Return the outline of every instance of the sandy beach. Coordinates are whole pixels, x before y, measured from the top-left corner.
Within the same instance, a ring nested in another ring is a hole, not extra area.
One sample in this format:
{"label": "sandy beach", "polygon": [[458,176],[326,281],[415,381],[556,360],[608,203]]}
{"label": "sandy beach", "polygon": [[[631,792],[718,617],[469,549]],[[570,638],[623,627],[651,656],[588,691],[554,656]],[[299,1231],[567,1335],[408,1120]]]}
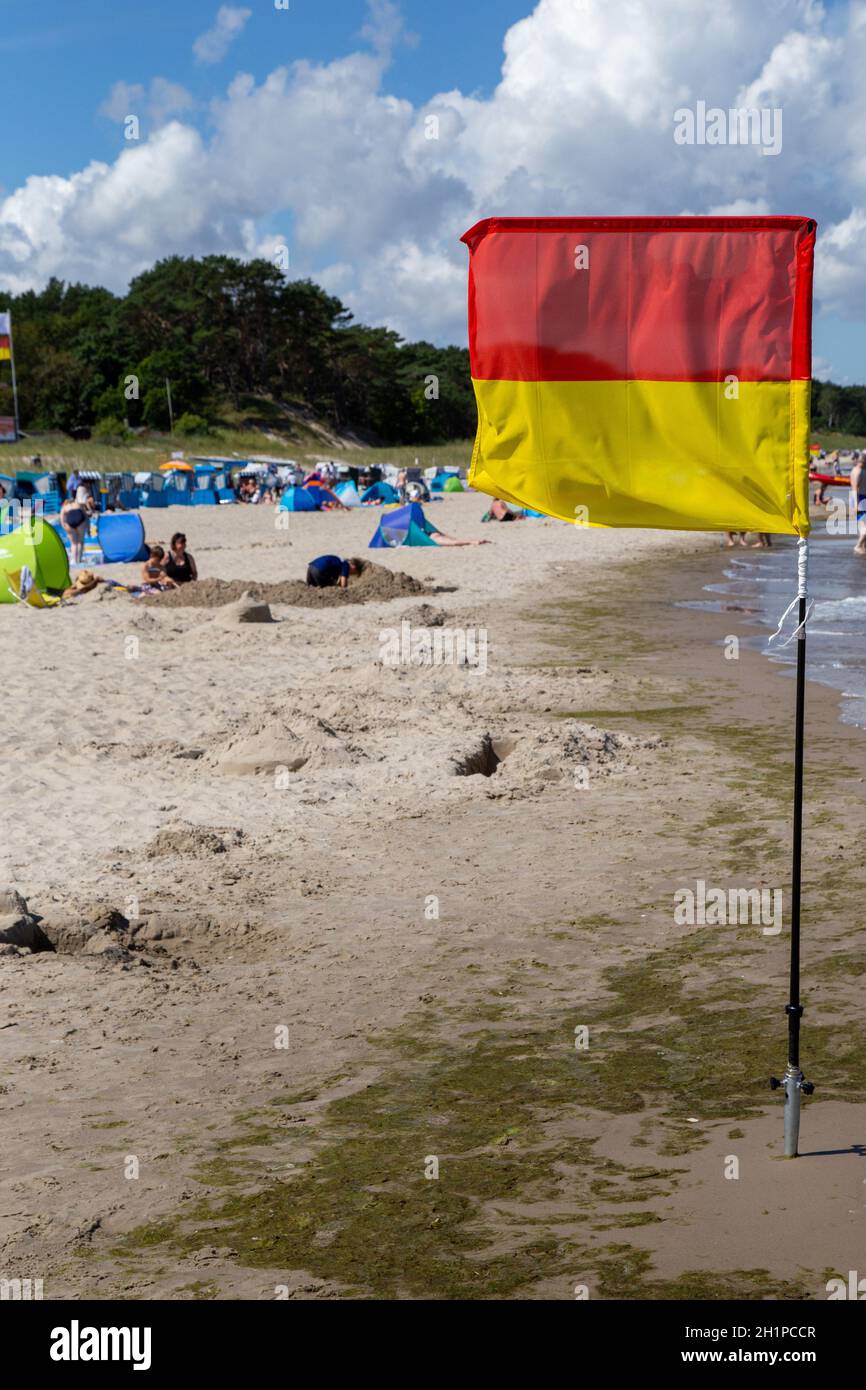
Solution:
{"label": "sandy beach", "polygon": [[[243,622],[237,604],[199,607],[96,590],[59,611],[0,608],[6,719],[2,763],[6,801],[0,882],[22,896],[45,951],[2,945],[0,1275],[44,1279],[45,1298],[572,1298],[581,1286],[594,1298],[825,1298],[827,1278],[863,1264],[866,1043],[856,1014],[866,965],[854,909],[866,759],[862,734],[837,722],[838,696],[809,686],[804,935],[804,1065],[817,1090],[804,1111],[801,1159],[781,1160],[781,1106],[767,1082],[784,1064],[787,931],[765,935],[760,925],[677,925],[673,896],[697,884],[788,889],[793,683],[755,651],[726,660],[724,638],[750,632],[747,612],[704,614],[673,606],[720,573],[725,558],[714,536],[582,530],[549,520],[480,526],[486,499],[466,493],[427,509],[449,535],[490,537],[489,547],[367,551],[376,512],[295,514],[281,531],[270,508],[186,508],[146,515],[151,538],[183,528],[203,579],[290,586],[321,551],[360,555],[417,582],[371,583],[367,601],[271,602],[271,622]],[[413,640],[445,659],[425,665],[405,661]],[[9,893],[0,926],[8,931],[25,911]],[[99,573],[128,581],[139,567],[107,567]],[[793,550],[776,556],[794,578]]]}

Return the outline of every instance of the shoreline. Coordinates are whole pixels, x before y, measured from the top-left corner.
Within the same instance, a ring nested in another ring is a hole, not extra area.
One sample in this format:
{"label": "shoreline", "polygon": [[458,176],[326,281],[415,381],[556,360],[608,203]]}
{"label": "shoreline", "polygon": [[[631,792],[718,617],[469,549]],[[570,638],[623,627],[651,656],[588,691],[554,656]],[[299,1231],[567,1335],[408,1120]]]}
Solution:
{"label": "shoreline", "polygon": [[[675,928],[672,893],[691,880],[788,882],[791,722],[776,669],[757,651],[727,663],[714,643],[744,617],[672,608],[670,601],[712,568],[713,547],[703,538],[578,537],[528,522],[494,529],[497,547],[442,553],[437,574],[459,587],[422,600],[462,623],[490,626],[490,672],[375,670],[376,628],[399,620],[410,599],[323,615],[278,610],[278,631],[214,632],[208,614],[150,609],[140,634],[156,643],[155,681],[177,679],[184,663],[221,673],[213,696],[232,703],[255,680],[257,716],[273,707],[296,728],[307,761],[289,795],[222,779],[209,748],[224,737],[218,712],[157,732],[145,715],[144,759],[125,760],[141,734],[130,720],[100,762],[102,785],[137,768],[146,809],[151,764],[177,786],[94,875],[92,891],[113,902],[134,883],[144,924],[127,967],[77,954],[0,961],[22,1019],[0,1036],[11,1085],[2,1107],[23,1127],[9,1206],[28,1215],[0,1224],[4,1265],[27,1275],[34,1259],[51,1260],[53,1297],[271,1297],[278,1282],[294,1297],[567,1297],[581,1280],[599,1297],[821,1296],[820,1270],[855,1268],[858,1236],[847,1213],[861,1189],[857,1154],[822,1160],[821,1192],[810,1161],[778,1166],[782,1108],[762,1086],[784,1060],[784,939]],[[838,850],[841,818],[859,814],[855,791],[840,798],[839,769],[866,771],[860,731],[829,719],[839,693],[810,682],[807,705],[806,855],[804,885],[804,1058],[818,1089],[803,1114],[804,1147],[849,1148],[866,1097],[854,1090],[862,1044],[839,1048],[839,1034],[855,1019],[856,978],[839,975],[833,906],[851,902],[855,883]],[[209,859],[200,841],[168,836],[152,858],[160,824],[236,825],[247,839]],[[505,756],[491,776],[446,775],[442,768],[479,757],[485,732]],[[103,657],[139,613],[96,602]],[[478,496],[447,510],[448,530],[477,534]],[[429,576],[430,552],[385,554],[389,567]],[[779,1202],[808,1207],[795,1231],[779,1230]],[[34,860],[27,889],[45,894],[53,866]],[[138,1185],[119,1180],[121,1158],[132,1151],[142,1159]],[[738,1150],[741,1184],[720,1181],[722,1156]],[[247,550],[220,556],[220,574],[239,579]],[[341,744],[308,721],[302,691]],[[193,734],[206,752],[193,762],[177,755]],[[440,1156],[439,1182],[423,1177],[428,1155]],[[589,1051],[575,1051],[575,1027],[589,1027]],[[274,1029],[288,1026],[291,1047],[275,1051]],[[24,1040],[35,1066],[21,1074]]]}

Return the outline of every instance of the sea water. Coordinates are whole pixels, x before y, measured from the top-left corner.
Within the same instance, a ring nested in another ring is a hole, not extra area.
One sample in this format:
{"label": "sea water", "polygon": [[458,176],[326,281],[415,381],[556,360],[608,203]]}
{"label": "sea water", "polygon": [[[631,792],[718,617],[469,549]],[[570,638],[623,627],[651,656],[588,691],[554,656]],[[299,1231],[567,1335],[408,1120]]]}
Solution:
{"label": "sea water", "polygon": [[[835,537],[816,527],[809,539],[809,592],[816,605],[808,622],[807,677],[842,692],[841,719],[866,729],[866,556],[853,555],[854,537]],[[797,546],[794,540],[774,537],[771,549],[726,548],[721,579],[704,586],[705,598],[679,605],[705,611],[744,613],[759,630],[754,637],[741,638],[747,645],[764,652],[772,662],[792,667],[796,660],[796,640],[781,645],[797,626],[796,609],[789,615],[782,635],[769,646],[768,640],[797,591]]]}

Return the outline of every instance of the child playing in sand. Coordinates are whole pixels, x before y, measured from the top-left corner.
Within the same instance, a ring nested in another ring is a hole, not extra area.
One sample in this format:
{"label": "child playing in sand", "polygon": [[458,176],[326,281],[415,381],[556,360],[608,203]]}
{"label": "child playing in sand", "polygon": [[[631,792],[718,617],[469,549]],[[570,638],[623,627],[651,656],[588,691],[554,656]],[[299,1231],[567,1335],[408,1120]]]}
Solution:
{"label": "child playing in sand", "polygon": [[149,550],[149,555],[142,568],[142,581],[144,585],[161,590],[174,589],[178,587],[177,582],[165,573],[165,551],[161,545],[150,545]]}
{"label": "child playing in sand", "polygon": [[316,558],[309,563],[306,576],[307,585],[320,588],[333,587],[347,588],[350,576],[357,576],[363,571],[363,561],[356,558],[344,559],[334,555],[323,555]]}

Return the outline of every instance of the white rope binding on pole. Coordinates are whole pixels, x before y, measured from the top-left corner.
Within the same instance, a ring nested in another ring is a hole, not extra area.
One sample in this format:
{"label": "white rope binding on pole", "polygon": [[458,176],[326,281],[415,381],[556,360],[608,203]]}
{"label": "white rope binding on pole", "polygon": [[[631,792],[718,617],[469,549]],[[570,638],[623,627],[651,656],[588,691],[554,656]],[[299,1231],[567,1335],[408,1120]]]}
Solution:
{"label": "white rope binding on pole", "polygon": [[[798,589],[796,598],[787,607],[780,620],[776,631],[768,640],[768,645],[774,642],[780,635],[789,614],[798,606],[801,599],[808,599],[808,565],[809,551],[807,538],[801,537],[798,541]],[[805,640],[805,627],[814,608],[814,600],[810,600],[803,620],[779,646],[784,647],[794,640]]]}

